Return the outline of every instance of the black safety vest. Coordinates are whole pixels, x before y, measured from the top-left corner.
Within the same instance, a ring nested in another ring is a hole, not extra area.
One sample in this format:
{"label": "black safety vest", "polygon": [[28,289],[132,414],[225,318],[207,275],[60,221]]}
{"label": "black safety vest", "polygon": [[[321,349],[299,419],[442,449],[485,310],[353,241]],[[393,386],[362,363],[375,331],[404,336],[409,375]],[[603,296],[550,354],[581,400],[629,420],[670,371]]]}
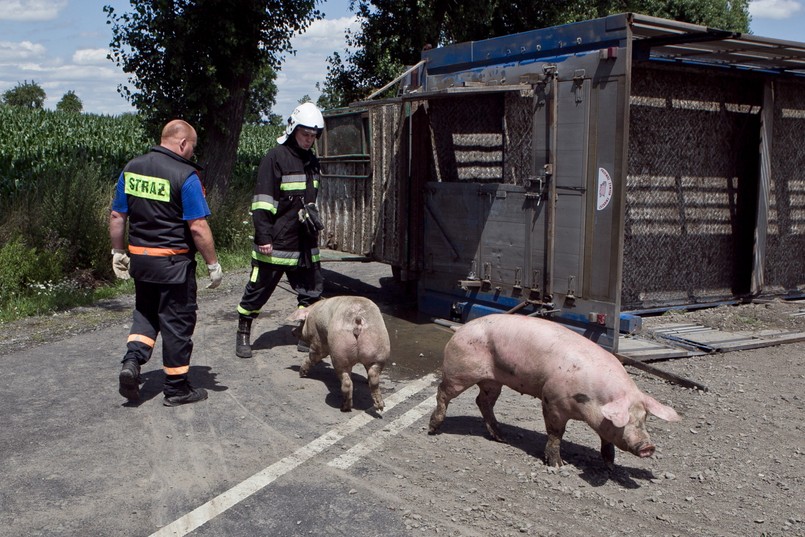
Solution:
{"label": "black safety vest", "polygon": [[197,173],[197,166],[162,146],[154,146],[149,152],[130,161],[123,171],[128,208],[129,246],[131,261],[131,275],[137,280],[156,283],[181,283],[186,279],[188,265],[194,262],[195,246],[189,227],[183,219],[182,188],[185,182],[193,173]]}
{"label": "black safety vest", "polygon": [[254,195],[251,206],[255,231],[254,240],[255,244],[273,244],[273,253],[267,257],[253,249],[252,258],[267,263],[292,268],[299,265],[302,257],[306,255],[317,261],[319,255],[317,238],[311,237],[306,234],[299,220],[298,211],[307,203],[315,202],[318,194],[320,175],[319,161],[311,151],[302,150],[288,141],[270,150],[260,163]]}

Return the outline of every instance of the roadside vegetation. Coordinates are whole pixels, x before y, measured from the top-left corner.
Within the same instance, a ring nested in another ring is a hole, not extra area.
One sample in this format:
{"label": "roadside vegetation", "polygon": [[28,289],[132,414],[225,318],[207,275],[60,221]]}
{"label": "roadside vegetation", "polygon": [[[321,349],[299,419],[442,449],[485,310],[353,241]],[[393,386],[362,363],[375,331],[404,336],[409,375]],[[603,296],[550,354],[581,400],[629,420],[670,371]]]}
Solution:
{"label": "roadside vegetation", "polygon": [[[127,161],[158,142],[149,138],[137,115],[103,116],[0,105],[0,283],[0,322],[57,311],[134,291],[131,281],[117,281],[112,273],[107,224],[108,214],[117,177]],[[207,198],[213,213],[210,221],[224,269],[247,265],[251,236],[249,208],[255,171],[261,157],[275,142],[279,127],[244,124],[229,191],[223,200],[214,193]]]}

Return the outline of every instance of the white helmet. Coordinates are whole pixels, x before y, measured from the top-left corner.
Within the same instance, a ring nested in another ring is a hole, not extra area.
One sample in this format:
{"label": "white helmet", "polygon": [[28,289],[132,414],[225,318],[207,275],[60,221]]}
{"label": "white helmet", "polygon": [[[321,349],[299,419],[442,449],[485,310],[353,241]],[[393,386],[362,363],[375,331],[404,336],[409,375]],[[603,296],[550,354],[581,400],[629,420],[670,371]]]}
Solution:
{"label": "white helmet", "polygon": [[322,114],[316,105],[310,102],[305,102],[296,107],[288,119],[284,134],[276,139],[279,144],[283,144],[293,132],[297,126],[301,126],[318,130],[319,136],[324,128],[324,120]]}

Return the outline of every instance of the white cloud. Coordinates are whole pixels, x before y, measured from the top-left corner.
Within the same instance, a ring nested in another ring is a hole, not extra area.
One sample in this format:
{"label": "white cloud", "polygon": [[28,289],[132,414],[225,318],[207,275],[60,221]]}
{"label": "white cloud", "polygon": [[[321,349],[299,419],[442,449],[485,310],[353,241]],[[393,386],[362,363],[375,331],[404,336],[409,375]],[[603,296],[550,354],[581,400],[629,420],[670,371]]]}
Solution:
{"label": "white cloud", "polygon": [[752,0],[749,4],[749,9],[750,15],[754,18],[786,19],[790,17],[801,10],[803,6],[801,2],[794,0]]}
{"label": "white cloud", "polygon": [[353,16],[339,18],[319,20],[312,23],[306,32],[292,40],[292,46],[297,50],[296,55],[287,55],[276,80],[278,91],[276,104],[273,108],[273,112],[284,116],[290,113],[300,98],[307,94],[315,102],[321,93],[316,88],[316,82],[323,86],[327,73],[327,57],[337,52],[343,57],[346,44],[344,33],[347,28],[357,29],[357,19]]}
{"label": "white cloud", "polygon": [[46,51],[45,47],[40,44],[33,43],[29,41],[15,42],[0,41],[0,62],[16,62],[24,60],[29,60],[44,57]]}
{"label": "white cloud", "polygon": [[72,61],[76,64],[81,65],[90,65],[109,64],[110,62],[107,58],[109,51],[106,49],[80,49],[75,51],[72,57]]}
{"label": "white cloud", "polygon": [[67,0],[0,0],[0,20],[27,21],[44,21],[56,19],[60,11],[67,6]]}
{"label": "white cloud", "polygon": [[[16,42],[7,37],[4,42],[0,36],[0,92],[13,87],[22,80],[34,80],[47,92],[46,107],[53,108],[67,91],[74,90],[84,104],[86,112],[116,114],[132,111],[131,107],[116,91],[119,84],[126,83],[128,76],[107,59],[108,48],[102,48],[107,38],[86,41],[84,48],[75,48],[61,37],[53,36],[52,45],[39,34],[35,40],[25,35]],[[327,71],[326,58],[338,51],[342,56],[346,46],[344,33],[348,26],[358,27],[354,16],[315,21],[304,34],[293,39],[292,46],[298,50],[296,55],[288,55],[277,77],[278,94],[274,112],[283,115],[289,114],[302,96],[309,95],[314,101],[320,96],[315,87],[316,83],[324,83]],[[19,1],[0,0],[0,21],[7,17],[11,5],[21,5]],[[47,4],[53,6],[64,3],[53,1]],[[46,5],[41,0],[38,5]],[[47,48],[36,40],[46,44]]]}

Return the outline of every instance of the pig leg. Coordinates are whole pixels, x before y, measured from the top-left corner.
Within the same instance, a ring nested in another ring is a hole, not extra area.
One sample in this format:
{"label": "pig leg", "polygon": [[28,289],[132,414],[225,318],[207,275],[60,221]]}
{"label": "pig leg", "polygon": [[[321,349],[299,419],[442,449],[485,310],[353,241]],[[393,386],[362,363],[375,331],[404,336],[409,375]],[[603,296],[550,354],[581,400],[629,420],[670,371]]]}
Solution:
{"label": "pig leg", "polygon": [[458,386],[451,384],[447,378],[444,377],[438,388],[436,397],[437,401],[437,405],[430,419],[428,434],[435,434],[438,429],[441,425],[445,417],[447,407],[450,401],[468,388],[464,386]]}
{"label": "pig leg", "polygon": [[478,383],[480,390],[476,400],[478,406],[484,419],[487,430],[494,440],[501,442],[505,441],[499,430],[499,425],[494,415],[493,408],[502,390],[502,384],[491,380],[485,380]]}
{"label": "pig leg", "polygon": [[548,466],[558,467],[564,465],[560,453],[561,441],[566,428],[567,420],[558,413],[552,410],[544,399],[542,403],[543,411],[543,416],[546,427],[548,438],[545,449],[545,461]]}
{"label": "pig leg", "polygon": [[603,460],[610,466],[614,466],[615,454],[615,447],[613,443],[607,441],[602,438],[601,441],[601,446],[600,453]]}
{"label": "pig leg", "polygon": [[342,412],[351,412],[352,408],[352,404],[353,386],[351,378],[351,369],[343,367],[336,367],[336,373],[341,383],[342,402],[341,409]]}
{"label": "pig leg", "polygon": [[318,353],[314,352],[312,348],[299,370],[300,377],[306,377],[309,373],[310,369],[315,365],[319,363],[324,357]]}
{"label": "pig leg", "polygon": [[374,404],[374,408],[379,411],[384,410],[384,403],[379,389],[380,381],[380,376],[382,368],[379,364],[375,363],[366,368],[367,373],[368,383]]}

